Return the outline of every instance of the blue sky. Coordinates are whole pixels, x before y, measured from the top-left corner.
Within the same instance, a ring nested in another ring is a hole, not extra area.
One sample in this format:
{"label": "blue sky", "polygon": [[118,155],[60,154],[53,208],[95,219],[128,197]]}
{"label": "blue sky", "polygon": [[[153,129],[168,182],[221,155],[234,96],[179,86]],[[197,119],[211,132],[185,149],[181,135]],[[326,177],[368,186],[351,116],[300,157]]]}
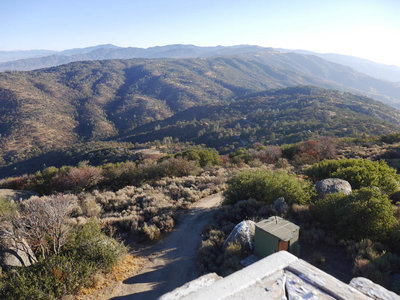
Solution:
{"label": "blue sky", "polygon": [[272,0],[257,1],[219,0],[130,0],[0,0],[0,50],[52,49],[57,50],[111,43],[120,46],[146,47],[170,44],[193,44],[203,46],[249,44],[279,48],[300,49],[347,54],[366,58],[383,63],[400,65],[400,0],[335,0],[330,1],[322,0]]}

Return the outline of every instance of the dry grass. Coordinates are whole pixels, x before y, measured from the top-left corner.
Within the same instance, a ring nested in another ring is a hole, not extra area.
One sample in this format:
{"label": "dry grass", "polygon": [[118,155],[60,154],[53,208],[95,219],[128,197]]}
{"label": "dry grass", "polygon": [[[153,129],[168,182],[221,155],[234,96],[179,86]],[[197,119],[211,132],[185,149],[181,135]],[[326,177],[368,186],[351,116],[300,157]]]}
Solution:
{"label": "dry grass", "polygon": [[357,145],[341,145],[337,147],[338,154],[338,158],[367,158],[372,159],[383,156],[387,153],[386,152],[399,150],[400,146],[400,143],[390,144],[381,143],[383,144]]}
{"label": "dry grass", "polygon": [[126,232],[130,231],[132,233],[153,240],[159,239],[163,233],[170,232],[175,225],[177,213],[181,210],[187,208],[193,203],[205,197],[219,192],[225,189],[225,183],[227,175],[225,169],[218,169],[220,170],[208,171],[199,176],[167,177],[150,184],[145,184],[139,187],[131,186],[127,186],[115,192],[109,191],[100,191],[96,190],[90,193],[82,193],[78,195],[78,201],[79,205],[75,208],[73,222],[80,223],[89,218],[94,217],[98,217],[102,223]]}
{"label": "dry grass", "polygon": [[128,278],[129,278],[138,273],[144,266],[146,261],[145,259],[131,254],[126,254],[121,260],[118,264],[113,267],[111,272],[106,274],[100,273],[96,274],[93,278],[93,282],[92,286],[86,288],[82,288],[79,293],[74,299],[80,300],[99,299],[109,299],[111,292],[121,284],[121,282]]}

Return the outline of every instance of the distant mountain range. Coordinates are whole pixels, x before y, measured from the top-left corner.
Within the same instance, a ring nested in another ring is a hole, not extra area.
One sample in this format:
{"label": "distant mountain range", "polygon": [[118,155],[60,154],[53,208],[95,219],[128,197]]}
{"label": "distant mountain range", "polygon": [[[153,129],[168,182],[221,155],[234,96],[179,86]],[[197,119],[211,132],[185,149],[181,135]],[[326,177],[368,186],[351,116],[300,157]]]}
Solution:
{"label": "distant mountain range", "polygon": [[[0,71],[15,70],[22,70],[24,71],[50,67],[77,61],[94,60],[117,59],[144,58],[193,58],[242,54],[259,52],[268,49],[263,47],[244,45],[225,47],[220,46],[214,47],[201,47],[190,45],[172,45],[151,47],[146,49],[142,48],[129,47],[125,48],[116,46],[109,44],[92,47],[66,50],[58,52],[50,52],[49,55],[38,55],[42,52],[32,52],[32,58],[26,57],[29,53],[29,51],[24,52],[25,57],[21,59],[0,63]],[[0,62],[2,59],[2,55],[0,51]],[[11,56],[12,52],[8,52],[7,55]],[[14,56],[17,57],[18,51]]]}
{"label": "distant mountain range", "polygon": [[[116,46],[109,44],[91,47],[74,49],[59,51],[42,50],[22,51],[0,51],[0,71],[13,70],[31,70],[60,65],[76,61],[114,59],[147,58],[193,58],[247,54],[269,51],[274,50],[271,48],[265,48],[257,46],[245,45],[232,46],[226,47],[222,46],[212,47],[200,47],[192,45],[172,45],[152,47],[146,49],[142,48],[129,47],[125,48]],[[400,82],[400,68],[396,66],[392,66],[376,63],[368,60],[355,57],[337,54],[323,54],[302,50],[297,50],[275,49],[275,51],[280,51],[297,53],[317,56],[329,61],[341,64],[352,68],[357,71],[379,79],[394,82]]]}
{"label": "distant mountain range", "polygon": [[23,50],[19,51],[0,51],[0,63],[4,62],[8,62],[17,60],[26,59],[44,56],[52,55],[58,53],[57,51],[47,50]]}
{"label": "distant mountain range", "polygon": [[325,54],[302,50],[285,50],[283,51],[317,56],[332,62],[348,66],[359,72],[364,73],[370,76],[380,79],[400,83],[400,68],[394,65],[390,65],[380,64],[369,60],[356,57],[352,56],[337,54],[329,53]]}
{"label": "distant mountain range", "polygon": [[[60,66],[28,72],[0,72],[0,166],[8,165],[11,170],[13,164],[54,151],[65,151],[79,144],[97,141],[144,141],[173,136],[183,140],[201,142],[221,148],[232,142],[244,144],[260,139],[267,143],[280,143],[293,142],[322,135],[357,136],[362,133],[379,134],[400,130],[400,114],[398,110],[363,96],[352,95],[343,91],[369,95],[396,106],[400,105],[400,88],[395,84],[379,80],[357,72],[350,68],[324,60],[318,57],[294,53],[285,53],[271,49],[261,52],[219,57],[180,59],[144,59],[110,60],[75,62]],[[295,87],[304,85],[339,90],[333,91],[312,87]]]}

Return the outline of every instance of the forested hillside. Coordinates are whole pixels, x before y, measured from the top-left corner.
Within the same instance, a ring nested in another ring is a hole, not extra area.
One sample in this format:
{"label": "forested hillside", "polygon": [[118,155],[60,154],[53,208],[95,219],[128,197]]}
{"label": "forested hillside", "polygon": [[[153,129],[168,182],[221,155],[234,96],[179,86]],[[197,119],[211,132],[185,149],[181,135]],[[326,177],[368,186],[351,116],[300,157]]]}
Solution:
{"label": "forested hillside", "polygon": [[[242,144],[260,137],[263,141],[278,143],[296,141],[314,135],[357,135],[363,132],[374,134],[386,133],[397,129],[399,119],[397,110],[363,97],[317,90],[291,90],[248,96],[267,90],[302,85],[311,85],[369,93],[391,101],[397,101],[399,87],[362,75],[342,66],[326,62],[321,59],[295,54],[282,54],[271,50],[255,55],[190,59],[142,59],[77,62],[52,68],[26,72],[5,72],[0,74],[0,162],[3,166],[53,151],[63,151],[91,141],[109,140],[139,140],[161,138],[171,136],[221,147],[233,137]],[[196,129],[210,131],[205,135],[186,124],[174,125],[174,117],[185,122],[203,119],[211,119]],[[184,134],[172,130],[170,126],[178,126]],[[239,116],[249,118],[247,122],[239,121]],[[217,129],[210,130],[209,125],[216,125]],[[377,83],[387,84],[386,89]],[[168,119],[167,123],[157,123]],[[207,116],[202,116],[202,109]]]}
{"label": "forested hillside", "polygon": [[341,92],[306,86],[289,88],[266,91],[243,97],[238,98],[227,104],[197,106],[181,112],[163,121],[153,122],[138,128],[123,138],[124,141],[141,142],[159,140],[168,135],[183,141],[192,141],[214,147],[221,148],[234,145],[243,146],[250,143],[259,142],[269,144],[293,143],[321,136],[335,136],[339,137],[382,134],[400,129],[400,112],[393,109],[369,98]]}

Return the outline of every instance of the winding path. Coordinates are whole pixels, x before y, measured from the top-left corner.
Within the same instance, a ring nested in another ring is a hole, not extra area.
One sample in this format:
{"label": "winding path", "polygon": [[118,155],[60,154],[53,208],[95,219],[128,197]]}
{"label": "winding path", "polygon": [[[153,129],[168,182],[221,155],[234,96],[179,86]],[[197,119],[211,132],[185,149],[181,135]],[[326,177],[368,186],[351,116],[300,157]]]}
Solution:
{"label": "winding path", "polygon": [[203,229],[212,219],[214,212],[212,209],[219,205],[222,200],[221,194],[215,194],[202,199],[195,203],[189,211],[184,215],[176,229],[163,240],[150,249],[146,250],[149,261],[139,274],[125,280],[118,290],[113,293],[113,299],[155,299],[164,294],[185,283],[198,277],[196,266],[196,256],[201,240],[201,233]]}

